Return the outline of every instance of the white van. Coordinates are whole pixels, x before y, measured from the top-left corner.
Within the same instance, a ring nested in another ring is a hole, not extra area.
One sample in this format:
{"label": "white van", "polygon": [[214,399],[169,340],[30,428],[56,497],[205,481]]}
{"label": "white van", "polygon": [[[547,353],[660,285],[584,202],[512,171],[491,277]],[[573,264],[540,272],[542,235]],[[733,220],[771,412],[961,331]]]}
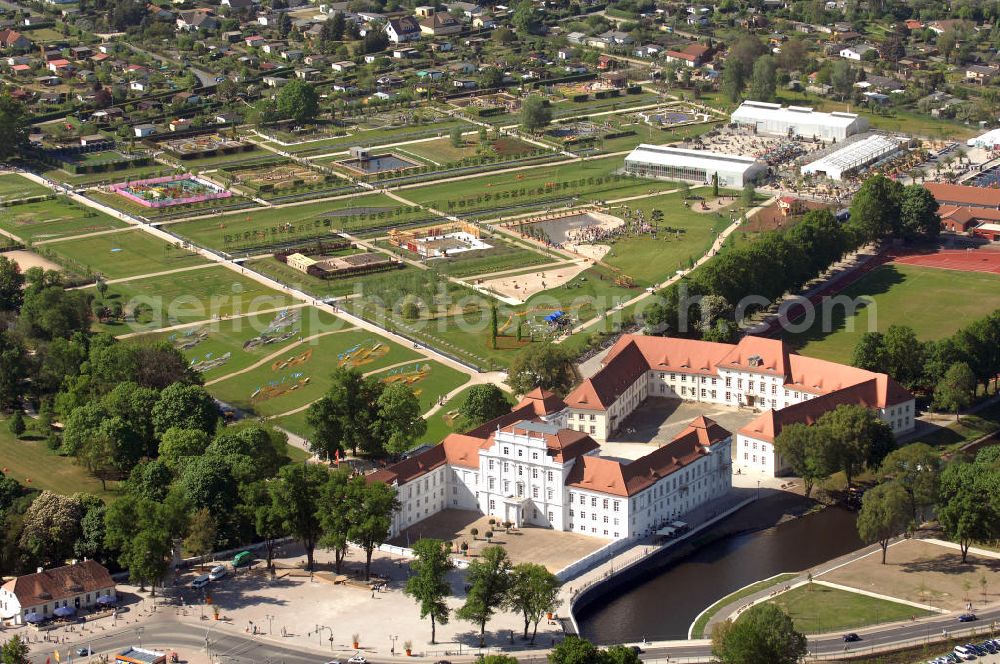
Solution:
{"label": "white van", "polygon": [[961,645],[959,645],[954,647],[954,653],[964,661],[969,661],[975,659],[975,654],[969,649]]}
{"label": "white van", "polygon": [[190,585],[192,588],[199,589],[203,588],[209,584],[211,580],[210,576],[206,574],[198,577],[192,581]]}

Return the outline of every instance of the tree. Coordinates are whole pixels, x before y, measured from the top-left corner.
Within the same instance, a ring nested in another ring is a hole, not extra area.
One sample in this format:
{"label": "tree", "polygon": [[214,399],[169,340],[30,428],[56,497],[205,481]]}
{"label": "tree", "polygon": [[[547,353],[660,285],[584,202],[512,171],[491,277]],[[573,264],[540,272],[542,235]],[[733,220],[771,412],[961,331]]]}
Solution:
{"label": "tree", "polygon": [[261,539],[265,546],[265,560],[267,570],[273,573],[274,569],[273,563],[276,541],[285,535],[284,522],[281,513],[274,506],[268,487],[268,481],[262,480],[241,487],[241,508],[248,517],[253,526],[254,531]]}
{"label": "tree", "polygon": [[485,67],[480,71],[479,88],[486,90],[491,90],[503,87],[503,73],[498,67]]}
{"label": "tree", "polygon": [[830,453],[836,464],[845,474],[847,486],[851,486],[853,478],[864,468],[876,469],[895,445],[894,437],[890,427],[872,411],[860,405],[842,405],[822,415],[817,421],[817,425],[822,427],[831,447]]}
{"label": "tree", "polygon": [[511,405],[505,392],[496,385],[492,383],[488,384],[476,385],[469,389],[464,400],[458,407],[461,420],[461,430],[466,431],[476,428],[485,423],[510,412]]}
{"label": "tree", "polygon": [[466,602],[456,611],[456,616],[463,620],[478,624],[480,631],[480,646],[485,644],[485,625],[503,605],[511,584],[511,562],[505,550],[499,546],[491,546],[484,548],[478,560],[470,562],[466,578],[470,588],[466,597]]}
{"label": "tree", "polygon": [[756,101],[772,102],[775,98],[777,80],[775,59],[769,55],[763,55],[754,62],[750,82],[749,94],[750,98]]}
{"label": "tree", "polygon": [[976,378],[972,370],[966,362],[956,362],[950,366],[944,376],[937,384],[934,391],[934,403],[936,407],[954,412],[956,416],[956,421],[960,421],[960,411],[966,408],[971,404],[976,387]]}
{"label": "tree", "polygon": [[530,95],[522,101],[521,116],[521,128],[528,133],[535,133],[545,128],[551,122],[552,116],[552,112],[546,101],[541,96],[535,95]]}
{"label": "tree", "polygon": [[891,325],[886,331],[882,339],[885,359],[885,372],[909,389],[915,389],[921,383],[923,372],[923,346],[916,336],[915,332],[911,327],[904,325]]}
{"label": "tree", "polygon": [[201,386],[175,383],[168,386],[160,393],[159,398],[152,410],[152,420],[156,432],[161,435],[170,428],[193,429],[203,431],[210,435],[215,432],[219,417],[218,409],[211,395]]}
{"label": "tree", "polygon": [[198,429],[184,429],[177,427],[170,427],[162,434],[158,449],[159,459],[175,472],[179,472],[185,460],[202,455],[209,446],[209,437],[206,432]]}
{"label": "tree", "polygon": [[313,571],[313,556],[316,545],[322,534],[321,522],[318,513],[318,503],[322,488],[328,479],[328,473],[323,467],[306,464],[301,465],[290,465],[283,467],[276,478],[268,483],[272,504],[276,517],[280,519],[284,530],[301,542],[306,553],[307,570]]}
{"label": "tree", "polygon": [[853,366],[870,371],[887,374],[888,364],[884,342],[884,336],[881,332],[870,331],[863,333],[861,338],[855,346],[852,361]]}
{"label": "tree", "polygon": [[825,431],[820,426],[798,423],[792,423],[782,427],[780,433],[775,438],[775,450],[789,465],[795,473],[803,479],[805,496],[809,497],[816,482],[825,480],[830,476],[833,466],[829,447],[826,443]]}
{"label": "tree", "polygon": [[960,545],[962,563],[966,563],[968,550],[972,543],[994,540],[1000,532],[1000,512],[997,508],[995,487],[997,479],[997,472],[991,463],[980,463],[984,449],[973,463],[955,462],[947,465],[941,475],[937,515],[946,537]]}
{"label": "tree", "polygon": [[588,640],[575,636],[568,636],[561,641],[549,652],[548,657],[549,664],[602,664],[601,652]]}
{"label": "tree", "polygon": [[335,570],[339,575],[343,561],[347,554],[349,537],[353,514],[351,508],[352,494],[357,492],[351,486],[360,480],[351,479],[351,471],[347,468],[342,468],[331,473],[320,498],[319,508],[321,525],[323,534],[320,544],[335,551]]}
{"label": "tree", "polygon": [[718,173],[713,173],[712,178],[712,195],[717,198],[719,195],[719,180]]}
{"label": "tree", "polygon": [[756,194],[754,185],[751,181],[744,184],[742,191],[742,204],[748,208],[753,206]]}
{"label": "tree", "polygon": [[203,508],[196,511],[190,519],[188,534],[183,543],[185,552],[191,556],[199,557],[207,555],[214,550],[217,531],[216,520],[208,509]]}
{"label": "tree", "polygon": [[549,343],[537,343],[525,347],[513,359],[509,373],[508,383],[516,394],[524,394],[537,387],[554,392],[558,395],[565,395],[571,386],[571,361],[569,355],[562,347]]}
{"label": "tree", "polygon": [[23,384],[29,373],[27,349],[15,333],[0,328],[0,407],[17,406],[23,391]]}
{"label": "tree", "polygon": [[522,0],[517,5],[511,19],[511,25],[522,39],[536,30],[537,23],[534,4],[528,0]]}
{"label": "tree", "polygon": [[902,237],[909,240],[919,237],[925,237],[929,239],[937,239],[941,229],[941,221],[939,213],[939,204],[930,191],[921,185],[912,184],[903,188],[901,193],[900,214],[899,224]]}
{"label": "tree", "polygon": [[490,332],[491,346],[494,350],[497,349],[497,338],[499,333],[498,328],[498,315],[497,308],[494,303],[491,307]]}
{"label": "tree", "polygon": [[20,438],[26,431],[26,426],[22,412],[20,409],[16,409],[13,414],[8,424],[8,429],[16,438]]}
{"label": "tree", "polygon": [[420,604],[420,618],[430,617],[431,623],[431,644],[436,643],[436,624],[447,624],[449,617],[449,609],[445,600],[451,593],[451,587],[447,580],[447,574],[453,567],[448,551],[448,547],[444,542],[434,539],[420,539],[412,546],[415,558],[410,564],[413,575],[407,580],[404,590],[405,594],[414,598]]}
{"label": "tree", "polygon": [[388,537],[392,524],[392,515],[400,506],[395,489],[382,482],[367,483],[360,476],[357,481],[350,483],[348,491],[351,512],[348,538],[359,545],[365,552],[365,580],[370,578],[371,559],[375,548],[383,544]]}
{"label": "tree", "polygon": [[933,506],[937,500],[941,468],[940,455],[931,447],[924,443],[912,443],[896,449],[889,453],[883,461],[878,472],[879,481],[895,481],[907,493],[912,519],[917,523],[922,522],[924,509]]}
{"label": "tree", "polygon": [[807,653],[807,642],[805,636],[795,630],[792,620],[781,608],[771,603],[761,603],[749,608],[736,623],[729,620],[715,628],[712,634],[712,651],[722,664],[756,664],[764,662],[771,664],[795,664]]}
{"label": "tree", "polygon": [[950,57],[955,51],[958,41],[958,36],[955,30],[946,30],[938,36],[936,44],[939,50],[945,58],[945,62],[947,63]]}
{"label": "tree", "polygon": [[7,92],[0,96],[0,159],[8,160],[22,149],[27,146],[29,129],[31,118],[29,113],[23,103],[13,98]]}
{"label": "tree", "polygon": [[878,485],[865,492],[857,521],[857,527],[860,538],[867,544],[878,542],[882,549],[882,565],[886,563],[887,548],[890,540],[903,533],[912,520],[912,514],[909,497],[901,485],[893,480]]}
{"label": "tree", "polygon": [[17,311],[20,307],[23,300],[22,289],[25,283],[25,279],[17,262],[4,256],[0,256],[0,311]]}
{"label": "tree", "polygon": [[0,647],[0,661],[3,664],[30,664],[30,659],[28,655],[30,649],[27,643],[18,635],[14,635]]}
{"label": "tree", "polygon": [[19,329],[27,336],[33,339],[48,340],[59,338],[67,339],[77,332],[85,332],[89,330],[91,319],[90,295],[83,291],[66,291],[57,272],[50,278],[46,272],[39,275],[39,270],[32,268],[25,272],[27,281],[18,321]]}
{"label": "tree", "polygon": [[311,84],[301,80],[291,80],[281,88],[276,97],[276,111],[280,117],[290,119],[299,124],[305,124],[313,121],[319,112],[319,98],[315,89]]}
{"label": "tree", "polygon": [[46,567],[61,565],[72,556],[74,543],[80,536],[80,522],[83,515],[82,505],[78,499],[53,493],[49,491],[43,491],[31,504],[26,511],[18,545],[35,565]]}
{"label": "tree", "polygon": [[373,379],[366,379],[357,369],[337,367],[331,375],[331,384],[326,394],[310,406],[306,414],[307,423],[313,430],[314,434],[310,440],[310,447],[313,452],[333,458],[336,452],[350,447],[356,455],[359,450],[372,451],[381,449],[372,433],[375,416],[377,400],[383,388],[382,384]]}
{"label": "tree", "polygon": [[513,568],[511,583],[507,599],[507,604],[510,610],[521,613],[524,621],[523,639],[528,639],[529,624],[534,625],[530,643],[534,644],[537,631],[537,625],[543,615],[556,609],[559,604],[558,596],[560,584],[559,579],[542,565],[534,563],[520,563]]}
{"label": "tree", "polygon": [[900,217],[900,204],[902,185],[882,175],[874,175],[865,180],[854,197],[850,210],[850,225],[857,230],[860,237],[867,241],[874,241],[892,234],[896,228]]}
{"label": "tree", "polygon": [[376,439],[382,443],[386,452],[396,455],[402,454],[411,448],[416,440],[426,432],[427,424],[422,417],[422,411],[419,401],[411,388],[403,383],[392,383],[383,389],[376,402],[377,410],[373,430]]}

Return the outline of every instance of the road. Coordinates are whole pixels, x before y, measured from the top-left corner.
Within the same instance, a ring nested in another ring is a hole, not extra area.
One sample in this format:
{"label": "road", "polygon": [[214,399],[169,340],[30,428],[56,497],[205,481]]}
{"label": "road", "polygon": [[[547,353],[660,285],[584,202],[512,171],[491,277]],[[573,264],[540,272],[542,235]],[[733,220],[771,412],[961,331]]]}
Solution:
{"label": "road", "polygon": [[[198,78],[200,85],[204,88],[210,88],[217,85],[215,79],[217,75],[193,67],[189,65],[186,68]],[[135,52],[145,55],[169,66],[175,66],[177,62],[167,57],[145,49],[136,46],[126,41],[121,43],[123,43]]]}
{"label": "road", "polygon": [[[263,637],[231,632],[232,626],[208,621],[202,624],[183,622],[169,608],[143,622],[141,636],[137,626],[131,626],[84,641],[76,640],[61,647],[62,654],[86,644],[98,655],[141,644],[145,647],[162,650],[176,650],[184,661],[199,662],[212,661],[224,664],[315,664],[329,660],[330,654],[319,648],[306,650],[300,646],[288,647],[276,642],[277,636]],[[857,631],[863,639],[849,646],[847,652],[864,653],[876,648],[901,644],[915,645],[940,639],[945,628],[953,636],[964,634],[976,628],[980,641],[992,621],[1000,620],[1000,606],[979,613],[980,620],[967,626],[960,625],[953,614]],[[708,640],[696,641],[678,641],[646,648],[641,656],[642,660],[711,661],[711,646]],[[809,653],[821,656],[836,656],[845,654],[845,645],[840,634],[809,638]],[[36,664],[43,664],[52,657],[52,649],[44,644],[31,644],[31,661]],[[546,650],[513,652],[523,662],[543,662]],[[387,664],[399,658],[381,658],[368,656],[369,664]],[[472,662],[476,658],[472,654],[451,657],[454,662]],[[206,639],[210,648],[206,653]]]}

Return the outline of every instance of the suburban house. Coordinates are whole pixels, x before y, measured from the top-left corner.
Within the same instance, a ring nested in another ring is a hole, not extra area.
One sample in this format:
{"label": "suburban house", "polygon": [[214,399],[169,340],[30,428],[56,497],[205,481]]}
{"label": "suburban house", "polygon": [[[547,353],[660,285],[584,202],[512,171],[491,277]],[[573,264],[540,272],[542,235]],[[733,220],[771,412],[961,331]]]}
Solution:
{"label": "suburban house", "polygon": [[391,42],[396,43],[419,40],[421,33],[421,26],[413,16],[404,16],[399,18],[389,20],[386,24],[385,29]]}
{"label": "suburban house", "polygon": [[27,51],[35,47],[33,43],[21,33],[15,30],[9,29],[0,30],[0,47],[10,50],[20,52]]}
{"label": "suburban house", "polygon": [[449,14],[436,12],[419,22],[421,33],[427,35],[435,37],[451,35],[461,32],[463,26],[459,21]]}
{"label": "suburban house", "polygon": [[105,567],[92,560],[85,560],[49,570],[38,569],[37,573],[20,576],[10,580],[0,586],[0,620],[16,625],[23,625],[30,614],[35,614],[43,619],[53,617],[57,609],[68,616],[83,608],[92,608],[107,604],[113,604],[116,598],[115,583]]}

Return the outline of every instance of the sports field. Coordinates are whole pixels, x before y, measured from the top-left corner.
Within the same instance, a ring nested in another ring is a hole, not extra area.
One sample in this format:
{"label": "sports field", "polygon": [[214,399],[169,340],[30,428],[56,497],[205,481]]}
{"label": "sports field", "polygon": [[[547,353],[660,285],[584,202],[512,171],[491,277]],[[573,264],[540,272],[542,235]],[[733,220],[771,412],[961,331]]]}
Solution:
{"label": "sports field", "polygon": [[45,245],[46,250],[54,252],[57,260],[62,256],[71,267],[82,267],[110,279],[122,278],[171,270],[208,263],[205,259],[190,251],[158,239],[139,229],[58,242]]}
{"label": "sports field", "polygon": [[0,176],[0,204],[8,201],[21,199],[35,196],[51,194],[52,190],[31,180],[18,174],[5,174]]}
{"label": "sports field", "polygon": [[352,367],[366,373],[400,363],[418,360],[419,356],[411,350],[388,341],[383,337],[361,330],[353,330],[319,337],[316,344],[306,344],[289,348],[287,353],[248,372],[231,377],[213,384],[209,389],[219,399],[255,415],[270,416],[285,413],[308,404],[321,397],[329,387],[329,376],[337,366]]}
{"label": "sports field", "polygon": [[[299,238],[320,236],[336,230],[355,232],[371,226],[389,226],[431,214],[421,211],[413,211],[381,193],[325,201],[268,208],[170,224],[171,231],[203,245],[218,249],[237,247],[257,236],[262,244],[293,241]],[[323,223],[324,218],[331,220],[328,226]]]}
{"label": "sports field", "polygon": [[16,235],[24,242],[30,242],[76,236],[87,233],[125,227],[126,223],[96,210],[73,202],[63,197],[39,202],[0,208],[0,228]]}
{"label": "sports field", "polygon": [[297,344],[304,348],[316,343],[315,335],[335,334],[352,327],[341,319],[313,307],[292,307],[276,312],[247,316],[134,337],[129,342],[134,343],[146,343],[153,340],[165,340],[182,352],[196,370],[209,382],[245,369],[282,350]]}
{"label": "sports field", "polygon": [[222,266],[214,267],[158,277],[134,280],[111,284],[108,290],[108,302],[120,301],[127,313],[139,307],[141,311],[138,321],[119,322],[101,326],[105,330],[114,334],[146,330],[153,330],[168,326],[205,320],[287,306],[293,301],[290,297],[237,274]]}
{"label": "sports field", "polygon": [[[784,335],[804,354],[840,362],[849,362],[856,344],[864,332],[873,330],[884,331],[892,324],[910,325],[921,340],[937,339],[950,335],[973,319],[987,315],[1000,307],[1000,275],[933,268],[897,263],[891,263],[878,268],[845,289],[842,293],[860,304],[853,312],[847,312],[844,306],[831,307],[828,315],[819,310],[813,325],[803,332]],[[860,298],[872,298],[867,307]]]}

